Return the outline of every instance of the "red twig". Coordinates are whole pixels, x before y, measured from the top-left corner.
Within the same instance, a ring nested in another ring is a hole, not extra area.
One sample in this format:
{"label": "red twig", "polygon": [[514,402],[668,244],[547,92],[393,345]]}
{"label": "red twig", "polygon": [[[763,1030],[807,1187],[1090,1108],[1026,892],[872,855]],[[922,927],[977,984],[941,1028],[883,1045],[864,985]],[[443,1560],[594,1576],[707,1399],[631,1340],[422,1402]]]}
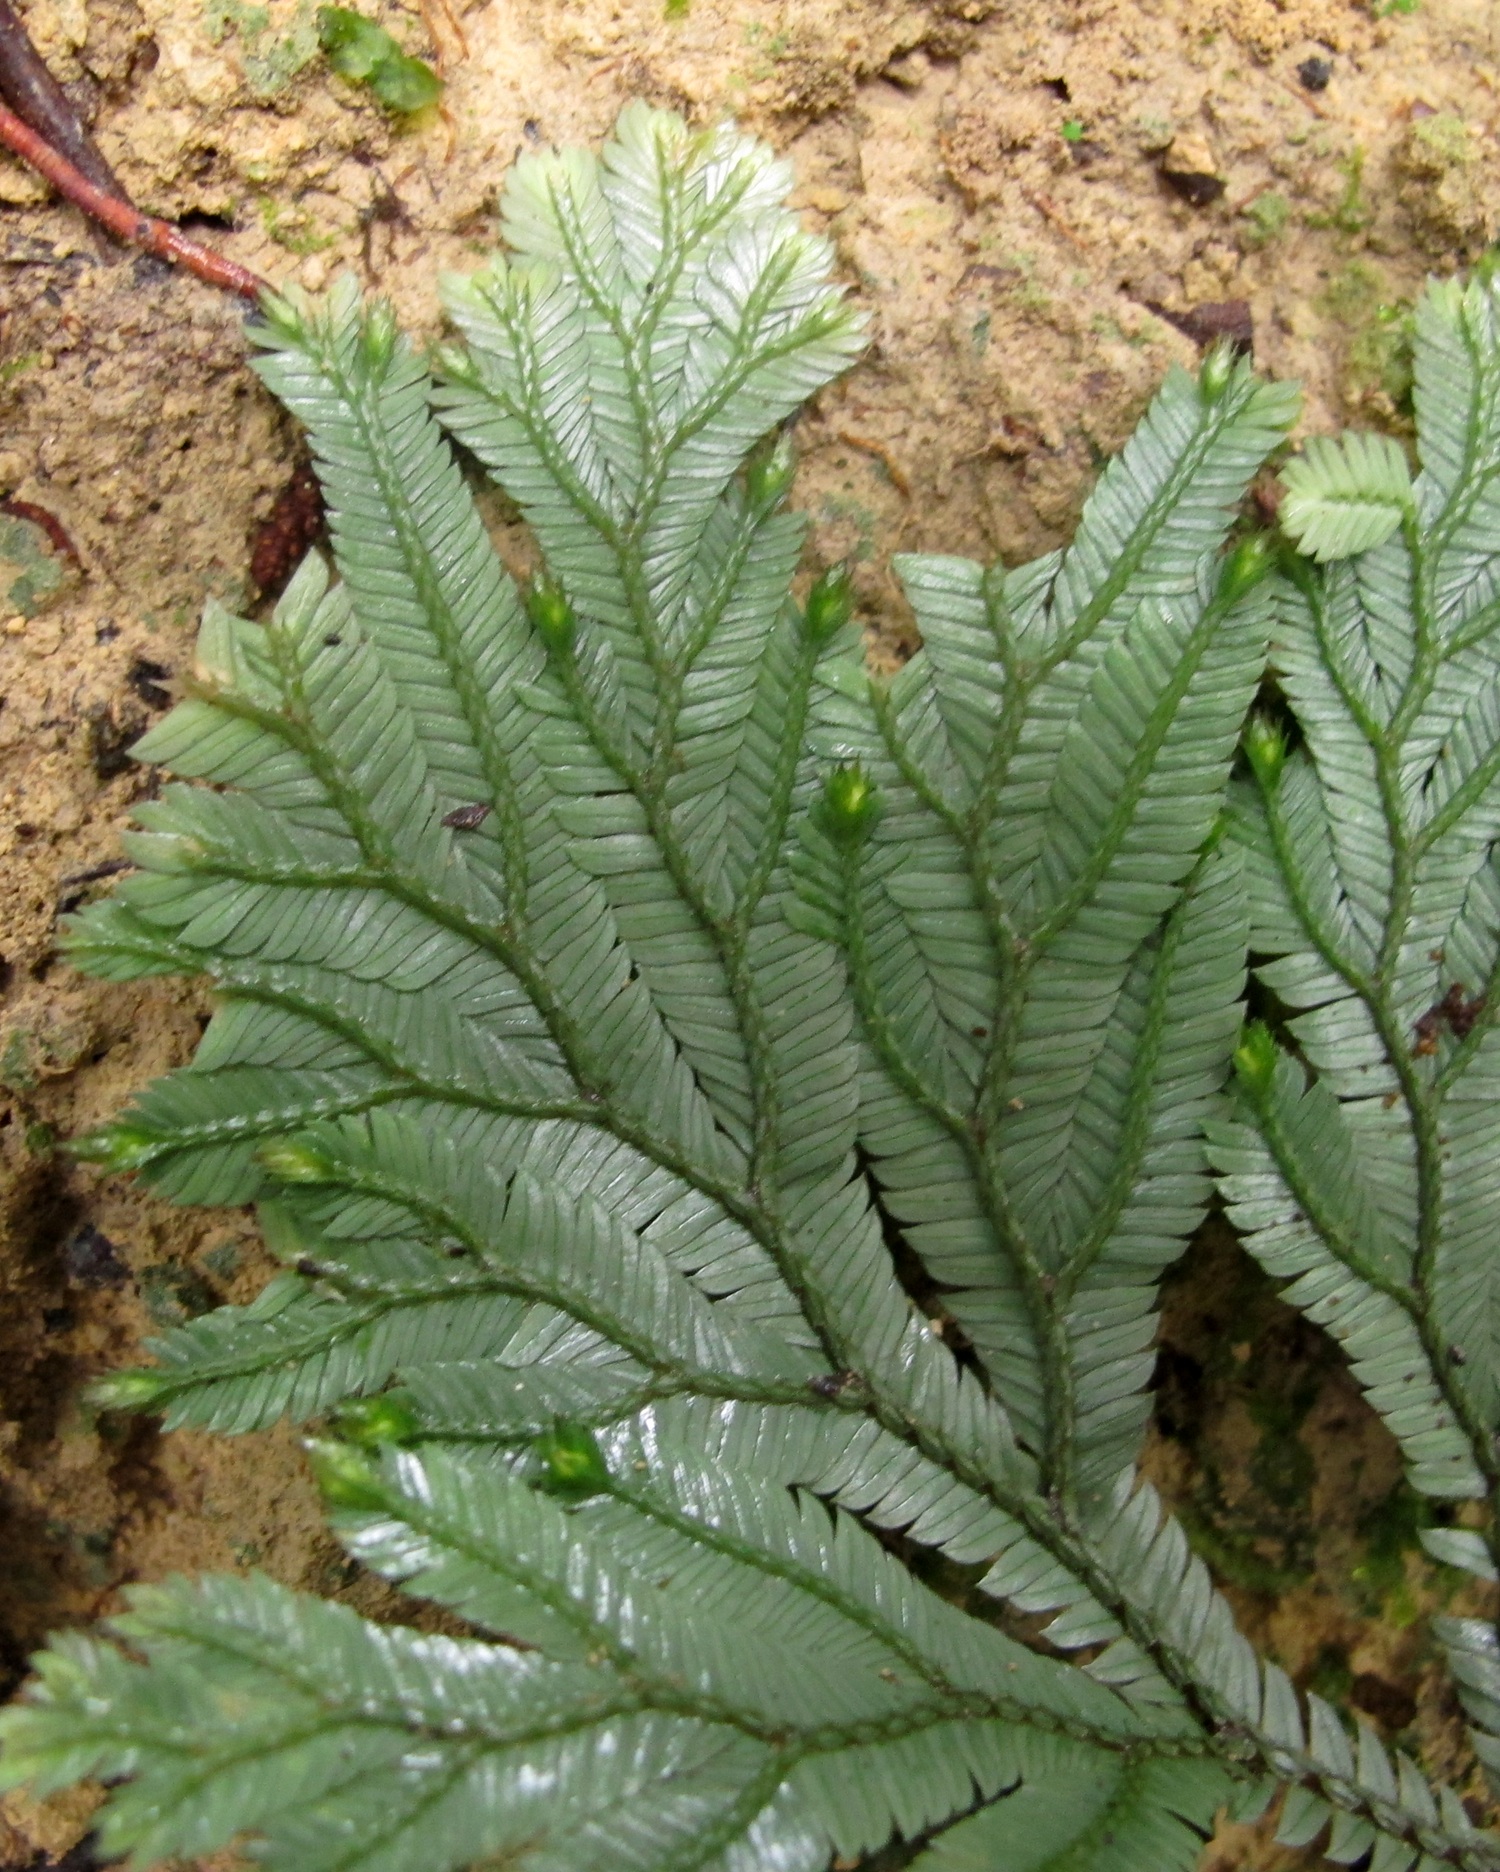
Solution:
{"label": "red twig", "polygon": [[88,180],[105,192],[126,202],[128,197],[64,91],[35,48],[9,0],[0,0],[0,100],[9,106]]}
{"label": "red twig", "polygon": [[62,523],[46,509],[34,503],[13,497],[0,498],[0,512],[15,518],[31,522],[43,530],[56,550],[70,559],[82,571],[83,565],[78,552]]}
{"label": "red twig", "polygon": [[248,269],[188,238],[171,224],[147,215],[89,181],[79,169],[5,105],[0,104],[0,142],[42,174],[61,194],[124,241],[173,264],[180,264],[205,282],[255,300],[268,284]]}

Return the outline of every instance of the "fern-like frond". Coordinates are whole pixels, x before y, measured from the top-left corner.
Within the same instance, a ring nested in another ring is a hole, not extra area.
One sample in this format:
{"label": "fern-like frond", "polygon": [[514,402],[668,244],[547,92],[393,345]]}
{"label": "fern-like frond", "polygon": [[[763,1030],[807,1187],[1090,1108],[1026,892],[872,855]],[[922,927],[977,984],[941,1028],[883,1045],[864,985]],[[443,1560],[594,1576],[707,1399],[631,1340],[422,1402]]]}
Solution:
{"label": "fern-like frond", "polygon": [[725,1863],[718,1850],[748,1833],[780,1781],[777,1753],[733,1725],[702,1725],[679,1709],[660,1709],[597,1663],[552,1661],[514,1646],[425,1636],[367,1624],[345,1609],[284,1591],[267,1581],[223,1578],[137,1591],[113,1630],[147,1661],[143,1667],[90,1640],[67,1640],[52,1655],[25,1721],[8,1720],[10,1757],[48,1786],[91,1772],[134,1777],[106,1818],[102,1843],[146,1866],[169,1854],[204,1854],[250,1834],[268,1862],[305,1872],[391,1872],[419,1864],[443,1871],[521,1852],[557,1871],[586,1862],[624,1869]]}
{"label": "fern-like frond", "polygon": [[[440,353],[440,382],[354,288],[266,301],[260,374],[305,425],[329,502],[336,580],[312,557],[265,623],[206,612],[190,694],[138,749],[177,777],[141,810],[128,882],[69,926],[74,961],[104,977],[206,974],[217,1008],[197,1055],[79,1149],[184,1201],[256,1204],[280,1273],[258,1298],[169,1331],[95,1399],[225,1431],[303,1423],[336,1531],[355,1560],[480,1634],[455,1640],[377,1625],[252,1577],[140,1590],[105,1639],[62,1639],[1,1727],[8,1780],[111,1779],[103,1842],[139,1863],[236,1846],[287,1872],[417,1872],[502,1863],[535,1872],[818,1872],[902,1840],[929,1871],[1154,1872],[1190,1866],[1221,1805],[1247,1815],[1285,1789],[1281,1836],[1387,1872],[1495,1872],[1500,1850],[1451,1796],[1256,1656],[1184,1533],[1137,1474],[1161,1275],[1206,1212],[1213,1168],[1251,1250],[1338,1339],[1428,1494],[1478,1496],[1494,1482],[1500,1302],[1488,1232],[1500,1146],[1493,1005],[1500,1007],[1500,761],[1487,416],[1500,377],[1490,288],[1433,294],[1419,357],[1422,475],[1379,442],[1315,445],[1291,475],[1286,519],[1325,567],[1235,532],[1244,489],[1293,422],[1297,400],[1222,352],[1168,379],[1061,552],[1015,570],[913,555],[899,564],[925,646],[889,684],[870,681],[846,567],[792,597],[801,543],[785,420],[859,349],[825,246],[784,211],[785,168],[751,140],[632,105],[604,150],[523,158],[501,205],[506,252],[444,296],[464,342]],[[473,451],[532,527],[542,564],[519,595],[483,532],[447,435]],[[1493,1635],[1443,1629],[1485,1761],[1500,1752]],[[1252,1028],[1225,1104],[1250,958],[1281,1031]],[[1250,711],[1269,654],[1300,743]],[[1492,1577],[1476,1530],[1444,1528],[1431,1551]]]}
{"label": "fern-like frond", "polygon": [[[776,1601],[750,1606],[743,1637],[695,1653],[674,1641],[666,1654],[698,1673],[691,1682],[661,1668],[659,1583],[617,1596],[624,1626],[603,1601],[620,1530],[583,1533],[599,1566],[575,1566],[551,1613],[525,1612],[547,1588],[548,1552],[579,1551],[573,1531],[562,1541],[558,1509],[526,1491],[541,1518],[523,1513],[524,1529],[497,1508],[503,1486],[491,1475],[465,1509],[435,1475],[428,1528],[456,1513],[479,1544],[506,1524],[509,1579],[501,1585],[477,1559],[443,1562],[440,1535],[417,1540],[393,1566],[437,1568],[454,1596],[519,1612],[528,1628],[566,1629],[589,1654],[556,1660],[512,1643],[436,1638],[370,1624],[348,1611],[253,1578],[133,1589],[131,1607],[110,1628],[145,1664],[88,1640],[68,1639],[50,1656],[29,1710],[5,1718],[11,1761],[46,1787],[92,1772],[134,1777],[107,1817],[102,1844],[145,1865],[168,1853],[205,1853],[249,1834],[266,1862],[312,1872],[460,1866],[519,1853],[550,1872],[582,1865],[751,1872],[772,1862],[818,1872],[833,1851],[856,1852],[943,1821],[954,1811],[1080,1770],[1113,1775],[1110,1751],[1064,1733],[985,1714],[975,1699],[951,1695],[951,1707],[860,1667],[874,1637],[836,1628],[791,1630],[759,1628]],[[808,1647],[792,1701],[766,1692],[775,1654],[798,1639]],[[1164,1761],[1180,1786],[1220,1789],[1224,1776],[1204,1763]],[[1009,1647],[1031,1686],[1078,1675]],[[377,1523],[360,1515],[361,1543],[383,1553]],[[673,1562],[669,1546],[643,1556],[653,1568]]]}
{"label": "fern-like frond", "polygon": [[1047,1738],[1026,1747],[1031,1776],[1014,1792],[949,1829],[915,1862],[925,1872],[990,1872],[1001,1865],[1009,1872],[1193,1872],[1217,1810],[1232,1790],[1221,1770],[1206,1762],[1127,1765],[1091,1758],[1075,1748],[1060,1750]]}
{"label": "fern-like frond", "polygon": [[1422,441],[1422,474],[1417,487],[1434,532],[1432,592],[1440,618],[1464,638],[1492,634],[1500,580],[1496,567],[1500,535],[1500,320],[1494,275],[1463,282],[1451,280],[1430,285],[1418,308],[1418,342],[1414,359],[1414,398]]}
{"label": "fern-like frond", "polygon": [[[1222,1133],[1221,1165],[1252,1249],[1345,1344],[1371,1400],[1402,1442],[1414,1484],[1432,1494],[1480,1495],[1494,1483],[1497,1406],[1492,1352],[1497,1314],[1489,1247],[1497,1144],[1489,1036],[1496,971],[1493,865],[1500,795],[1500,723],[1482,598],[1458,600],[1455,543],[1487,510],[1493,476],[1489,423],[1500,364],[1489,286],[1433,289],[1420,317],[1418,450],[1423,463],[1398,537],[1321,572],[1301,564],[1281,590],[1272,659],[1306,746],[1291,753],[1269,722],[1249,742],[1257,786],[1240,797],[1234,822],[1252,886],[1252,946],[1267,958],[1259,973],[1290,1012],[1288,1030],[1317,1076],[1310,1086],[1261,1033],[1242,1048],[1243,1112],[1260,1137]],[[1353,442],[1340,459],[1358,466]]]}
{"label": "fern-like frond", "polygon": [[1361,1172],[1345,1110],[1321,1081],[1303,1087],[1301,1069],[1286,1057],[1277,1058],[1269,1034],[1254,1030],[1242,1049],[1241,1086],[1251,1124],[1212,1126],[1209,1138],[1232,1219],[1256,1258],[1274,1278],[1293,1277],[1283,1296],[1333,1333],[1347,1354],[1355,1377],[1402,1447],[1413,1486],[1434,1497],[1474,1497],[1486,1486],[1469,1438],[1432,1373],[1419,1304],[1413,1291],[1410,1247],[1391,1232]]}
{"label": "fern-like frond", "polygon": [[[1293,415],[1296,403],[1233,366],[1202,387],[1171,378],[1134,442],[1097,488],[1068,556],[1007,576],[952,560],[902,562],[927,646],[875,702],[874,724],[838,689],[823,704],[822,746],[865,762],[885,803],[846,905],[816,880],[834,861],[811,845],[802,874],[803,901],[849,941],[867,1051],[862,1126],[890,1209],[936,1277],[1030,1450],[1042,1460],[1065,1444],[1069,1487],[1105,1492],[1133,1455],[1144,1418],[1156,1278],[1207,1202],[1198,1129],[1232,1041],[1245,947],[1237,882],[1203,855],[1221,805],[1236,737],[1262,667],[1268,630],[1263,553],[1253,541],[1217,562],[1229,504]],[[1175,916],[1190,878],[1193,910]]]}

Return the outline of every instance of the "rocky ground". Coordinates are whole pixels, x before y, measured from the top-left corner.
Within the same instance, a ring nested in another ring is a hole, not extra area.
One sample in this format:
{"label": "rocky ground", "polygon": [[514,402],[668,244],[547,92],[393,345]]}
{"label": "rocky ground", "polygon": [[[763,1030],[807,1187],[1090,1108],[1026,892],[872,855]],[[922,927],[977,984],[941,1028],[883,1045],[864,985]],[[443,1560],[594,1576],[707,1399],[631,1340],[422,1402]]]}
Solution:
{"label": "rocky ground", "polygon": [[[914,641],[888,562],[905,546],[1023,559],[1065,540],[1102,456],[1122,442],[1165,368],[1222,330],[1251,343],[1261,367],[1305,382],[1307,428],[1408,426],[1409,310],[1424,278],[1470,261],[1500,232],[1500,6],[1474,0],[1007,0],[478,0],[466,9],[365,7],[446,74],[446,110],[401,129],[317,56],[313,0],[22,0],[27,25],[135,198],[271,277],[317,287],[351,267],[420,333],[435,329],[435,270],[470,265],[491,238],[496,185],[512,156],[533,144],[597,138],[636,94],[704,120],[732,113],[794,159],[802,213],[829,236],[872,331],[868,359],[810,410],[797,433],[817,560],[852,555],[875,656],[899,657]],[[252,549],[297,470],[297,438],[249,373],[238,302],[111,246],[19,166],[0,156],[0,498],[0,755],[0,1695],[46,1630],[107,1611],[123,1583],[180,1569],[258,1564],[297,1586],[365,1594],[324,1534],[291,1437],[274,1433],[229,1443],[95,1418],[79,1399],[88,1377],[131,1356],[152,1328],[255,1291],[266,1269],[249,1214],[183,1212],[68,1160],[57,1147],[191,1051],[206,1014],[197,986],[87,984],[55,960],[57,916],[105,888],[132,805],[152,784],[123,751],[172,699],[205,595],[253,607]],[[1418,1558],[1416,1501],[1334,1354],[1274,1300],[1230,1241],[1198,1244],[1170,1292],[1152,1462],[1260,1639],[1307,1685],[1346,1695],[1380,1727],[1462,1776],[1461,1733],[1438,1685],[1419,1613],[1453,1588]],[[88,1798],[0,1803],[0,1866],[87,1868]],[[1255,1833],[1224,1831],[1207,1856],[1218,1870],[1300,1864]]]}

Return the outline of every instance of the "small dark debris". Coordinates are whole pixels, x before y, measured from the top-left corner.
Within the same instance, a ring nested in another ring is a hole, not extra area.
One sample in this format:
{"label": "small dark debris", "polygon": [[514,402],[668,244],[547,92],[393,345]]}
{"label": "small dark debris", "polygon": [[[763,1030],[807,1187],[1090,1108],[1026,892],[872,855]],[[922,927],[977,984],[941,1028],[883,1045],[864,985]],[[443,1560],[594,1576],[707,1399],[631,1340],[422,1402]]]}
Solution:
{"label": "small dark debris", "polygon": [[1204,302],[1181,313],[1173,312],[1158,304],[1147,302],[1151,310],[1204,349],[1220,339],[1227,339],[1237,353],[1248,356],[1253,354],[1253,321],[1249,302],[1241,299],[1219,302]]}
{"label": "small dark debris", "polygon": [[321,487],[309,463],[300,462],[275,500],[270,515],[255,531],[251,544],[250,576],[263,598],[272,599],[281,594],[300,562],[325,532],[325,511]]}
{"label": "small dark debris", "polygon": [[97,777],[102,781],[112,779],[133,765],[128,750],[140,732],[140,724],[119,720],[110,708],[98,704],[88,712],[88,748],[90,760]]}
{"label": "small dark debris", "polygon": [[124,857],[114,857],[81,871],[64,875],[58,882],[63,887],[85,885],[105,879],[134,868],[132,861]]}
{"label": "small dark debris", "polygon": [[364,269],[371,278],[378,280],[380,276],[375,264],[373,239],[376,226],[383,225],[392,232],[387,241],[389,249],[396,228],[400,228],[414,235],[420,231],[399,195],[386,179],[378,164],[368,152],[355,151],[356,158],[372,171],[372,189],[370,203],[358,213],[362,232],[361,247]]}
{"label": "small dark debris", "polygon": [[[212,233],[235,232],[238,225],[233,214],[199,209],[190,209],[178,218],[177,225],[185,231],[203,230]],[[204,174],[211,169],[217,152],[213,150],[202,150],[195,165],[197,174]]]}
{"label": "small dark debris", "polygon": [[215,1293],[203,1276],[179,1257],[173,1256],[164,1261],[144,1269],[139,1277],[138,1283],[144,1305],[153,1323],[162,1327],[174,1326],[212,1310],[217,1304]]}
{"label": "small dark debris", "polygon": [[103,645],[117,640],[120,635],[120,629],[112,619],[105,619],[96,627],[95,636],[96,644]]}
{"label": "small dark debris", "polygon": [[21,1872],[103,1872],[106,1866],[117,1865],[120,1861],[112,1859],[107,1861],[98,1857],[96,1835],[90,1834],[56,1860],[43,1852],[34,1858]]}
{"label": "small dark debris", "polygon": [[1319,93],[1327,89],[1333,73],[1332,60],[1315,55],[1302,60],[1296,68],[1298,78],[1303,87],[1311,92]]}
{"label": "small dark debris", "polygon": [[1202,1421],[1205,1375],[1203,1364],[1189,1353],[1171,1345],[1163,1345],[1158,1352],[1149,1388],[1156,1393],[1154,1408],[1156,1426],[1163,1436],[1179,1440],[1189,1440]]}
{"label": "small dark debris", "polygon": [[529,117],[523,124],[523,132],[529,142],[536,144],[541,141],[541,130],[538,120]]}
{"label": "small dark debris", "polygon": [[1463,1347],[1457,1344],[1451,1344],[1447,1353],[1450,1363],[1457,1367],[1461,1367],[1467,1364],[1467,1354]]}
{"label": "small dark debris", "polygon": [[343,641],[342,637],[336,633],[329,633],[324,636],[323,642],[326,647],[340,647]]}
{"label": "small dark debris", "polygon": [[14,829],[16,838],[23,842],[31,842],[38,836],[40,829],[36,824],[29,822],[18,822]]}
{"label": "small dark debris", "polygon": [[1225,192],[1226,184],[1223,178],[1197,171],[1180,171],[1163,166],[1162,177],[1178,196],[1193,207],[1203,208],[1219,200]]}
{"label": "small dark debris", "polygon": [[1023,278],[1022,269],[1015,266],[1003,266],[980,262],[966,266],[959,280],[960,290],[973,280],[990,281],[1007,285]]}
{"label": "small dark debris", "polygon": [[1469,1036],[1488,1003],[1483,993],[1469,1000],[1461,983],[1452,983],[1441,999],[1425,1012],[1415,1023],[1416,1043],[1414,1049],[1416,1054],[1426,1056],[1436,1053],[1439,1035],[1444,1026],[1460,1042]]}
{"label": "small dark debris", "polygon": [[62,1248],[63,1269],[67,1279],[82,1286],[96,1288],[118,1287],[126,1284],[131,1278],[129,1267],[120,1259],[116,1245],[95,1225],[84,1223],[66,1239]]}
{"label": "small dark debris", "polygon": [[138,657],[133,660],[127,676],[130,686],[146,705],[155,708],[165,708],[171,706],[172,698],[170,692],[161,686],[163,681],[170,680],[172,672],[169,668],[148,658]]}
{"label": "small dark debris", "polygon": [[855,1371],[846,1369],[833,1374],[819,1374],[808,1381],[809,1388],[820,1397],[832,1400],[838,1398],[845,1389],[858,1382],[858,1376]]}
{"label": "small dark debris", "polygon": [[1273,470],[1261,470],[1251,485],[1250,494],[1257,518],[1263,527],[1270,528],[1276,525],[1281,504],[1284,497],[1284,489],[1279,478]]}
{"label": "small dark debris", "polygon": [[1407,1728],[1416,1717],[1417,1711],[1415,1700],[1406,1689],[1366,1670],[1355,1675],[1350,1690],[1350,1701],[1356,1708],[1373,1717],[1390,1733],[1397,1733]]}
{"label": "small dark debris", "polygon": [[441,823],[446,827],[461,830],[472,830],[480,826],[492,810],[489,804],[479,803],[456,808],[444,815]]}
{"label": "small dark debris", "polygon": [[1456,1038],[1461,1040],[1468,1037],[1486,1005],[1486,996],[1477,996],[1471,1001],[1463,1001],[1460,991],[1459,1004],[1448,1009],[1449,1024]]}

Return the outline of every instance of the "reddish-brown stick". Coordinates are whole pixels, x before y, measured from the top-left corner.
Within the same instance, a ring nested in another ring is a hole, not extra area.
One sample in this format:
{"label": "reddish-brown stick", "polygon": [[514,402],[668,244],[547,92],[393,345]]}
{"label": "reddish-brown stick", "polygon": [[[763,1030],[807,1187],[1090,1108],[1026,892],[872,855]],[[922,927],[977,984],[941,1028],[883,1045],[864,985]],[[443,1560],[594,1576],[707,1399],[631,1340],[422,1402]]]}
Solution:
{"label": "reddish-brown stick", "polygon": [[72,540],[59,520],[46,509],[34,503],[14,497],[0,498],[0,513],[30,522],[44,531],[57,551],[67,556],[80,570],[84,570],[82,560]]}
{"label": "reddish-brown stick", "polygon": [[0,98],[94,185],[124,201],[129,198],[81,120],[64,90],[38,53],[9,0],[0,0]]}
{"label": "reddish-brown stick", "polygon": [[8,107],[0,103],[0,142],[42,174],[61,194],[124,241],[173,264],[179,264],[208,283],[256,301],[268,284],[252,271],[190,239],[169,223],[145,214],[94,184]]}

